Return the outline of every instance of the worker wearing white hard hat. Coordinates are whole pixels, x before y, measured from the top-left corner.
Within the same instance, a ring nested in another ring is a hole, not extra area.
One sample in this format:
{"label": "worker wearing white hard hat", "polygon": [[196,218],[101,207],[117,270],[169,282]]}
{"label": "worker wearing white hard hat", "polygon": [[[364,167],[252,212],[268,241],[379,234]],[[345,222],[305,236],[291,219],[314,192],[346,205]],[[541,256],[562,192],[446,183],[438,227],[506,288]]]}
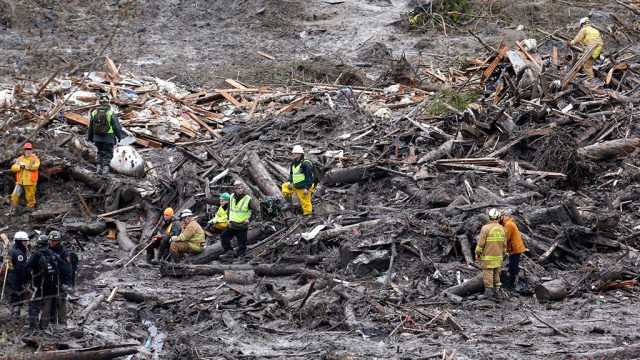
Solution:
{"label": "worker wearing white hard hat", "polygon": [[583,69],[588,80],[591,80],[595,78],[593,67],[594,60],[599,57],[603,49],[603,42],[599,31],[591,26],[590,21],[588,17],[585,17],[580,20],[581,29],[573,40],[567,42],[567,47],[581,43],[587,48],[592,45],[596,45],[596,47],[592,54],[583,65]]}
{"label": "worker wearing white hard hat", "polygon": [[311,200],[312,193],[315,187],[313,171],[314,167],[313,163],[309,160],[305,158],[303,148],[299,145],[295,145],[292,150],[293,161],[290,168],[290,174],[288,179],[281,187],[282,193],[287,201],[291,201],[294,194],[297,194],[302,207],[303,215],[309,215],[313,212]]}
{"label": "worker wearing white hard hat", "polygon": [[27,247],[29,240],[27,233],[19,230],[14,236],[14,245],[10,250],[8,254],[8,271],[7,276],[11,291],[9,295],[9,303],[11,307],[11,311],[12,315],[18,317],[26,296],[25,286],[27,285],[29,280],[27,271],[25,270]]}

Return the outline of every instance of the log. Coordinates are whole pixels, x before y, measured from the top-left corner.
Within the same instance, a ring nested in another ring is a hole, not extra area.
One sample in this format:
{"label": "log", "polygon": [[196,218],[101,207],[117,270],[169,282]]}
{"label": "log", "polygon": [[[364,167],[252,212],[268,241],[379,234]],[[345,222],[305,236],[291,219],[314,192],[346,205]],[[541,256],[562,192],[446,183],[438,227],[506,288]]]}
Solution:
{"label": "log", "polygon": [[243,270],[224,270],[223,274],[224,278],[227,283],[233,283],[243,285],[247,285],[255,283],[256,279],[255,278],[255,274],[253,271]]}
{"label": "log", "polygon": [[31,353],[15,354],[8,354],[0,357],[0,360],[83,360],[87,359],[96,360],[106,360],[119,358],[128,355],[135,354],[140,351],[136,348],[130,347],[128,348],[104,349],[88,350],[90,349],[69,350]]}
{"label": "log", "polygon": [[462,234],[457,236],[457,240],[460,244],[463,255],[465,259],[466,264],[469,265],[474,263],[474,259],[471,252],[470,243],[466,234]]}
{"label": "log", "polygon": [[117,241],[119,245],[123,250],[128,252],[132,250],[135,246],[135,245],[128,236],[127,231],[126,225],[123,221],[116,220],[116,226],[118,231],[117,240]]}
{"label": "log", "polygon": [[533,227],[540,224],[549,224],[553,223],[559,225],[568,222],[572,222],[569,214],[568,214],[564,205],[557,205],[557,206],[546,208],[534,210],[525,214],[526,219],[529,226]]}
{"label": "log", "polygon": [[539,285],[535,290],[536,297],[540,301],[560,301],[567,297],[567,291],[566,286],[564,280],[560,279],[556,279]]}
{"label": "log", "polygon": [[360,165],[347,168],[337,168],[329,170],[322,178],[322,183],[323,183],[329,186],[333,186],[339,184],[350,184],[359,182],[369,177],[369,170],[375,167],[377,165],[374,163],[367,163],[369,164]]}
{"label": "log", "polygon": [[625,155],[634,151],[635,149],[640,147],[640,138],[629,138],[625,139],[618,139],[595,144],[576,149],[578,154],[584,157],[595,159],[603,159],[612,157]]}
{"label": "log", "polygon": [[78,322],[81,324],[85,322],[90,314],[97,309],[104,300],[105,300],[106,296],[104,295],[100,295],[90,304],[86,307],[80,315]]}
{"label": "log", "polygon": [[257,276],[287,276],[300,273],[306,271],[306,268],[298,266],[293,267],[289,267],[277,265],[255,265],[243,264],[239,265],[229,264],[205,265],[197,265],[169,264],[160,265],[160,272],[162,276],[181,277],[199,275],[203,275],[208,276],[222,274],[226,271],[254,271]]}
{"label": "log", "polygon": [[467,281],[457,285],[447,288],[443,292],[455,295],[462,297],[467,296],[474,293],[482,292],[484,289],[484,284],[481,272],[471,279]]}
{"label": "log", "polygon": [[318,234],[313,240],[316,241],[324,241],[338,236],[345,233],[351,232],[355,229],[358,229],[372,227],[376,225],[380,222],[380,219],[376,219],[355,224],[336,228],[323,231]]}
{"label": "log", "polygon": [[74,180],[80,181],[94,189],[99,191],[108,187],[110,183],[105,181],[98,176],[93,172],[83,168],[75,166],[67,166],[65,170]]}
{"label": "log", "polygon": [[453,150],[454,139],[449,139],[444,143],[436,149],[432,150],[426,154],[418,160],[418,164],[420,164],[431,161],[439,159],[445,156]]}
{"label": "log", "polygon": [[625,346],[621,346],[613,348],[596,350],[585,353],[574,353],[570,355],[571,359],[580,360],[598,360],[602,359],[613,360],[620,360],[633,359],[640,358],[640,343],[638,343]]}
{"label": "log", "polygon": [[279,199],[283,203],[287,202],[282,194],[281,186],[277,185],[255,151],[250,152],[248,157],[250,164],[249,172],[257,185],[264,194],[268,196],[273,196]]}
{"label": "log", "polygon": [[[221,255],[225,252],[220,241],[206,247],[201,253],[194,255],[189,255],[184,262],[194,264],[207,264],[215,260],[218,260],[220,255]],[[248,229],[247,242],[252,243],[256,241],[259,241],[270,234],[270,232],[265,230],[272,228],[268,227],[264,229],[258,226]],[[235,238],[231,242],[233,247],[237,247],[237,242]]]}
{"label": "log", "polygon": [[83,222],[65,223],[63,225],[66,231],[71,231],[82,232],[88,235],[92,236],[97,235],[103,232],[107,229],[107,224],[103,221],[93,221],[95,222],[87,223]]}

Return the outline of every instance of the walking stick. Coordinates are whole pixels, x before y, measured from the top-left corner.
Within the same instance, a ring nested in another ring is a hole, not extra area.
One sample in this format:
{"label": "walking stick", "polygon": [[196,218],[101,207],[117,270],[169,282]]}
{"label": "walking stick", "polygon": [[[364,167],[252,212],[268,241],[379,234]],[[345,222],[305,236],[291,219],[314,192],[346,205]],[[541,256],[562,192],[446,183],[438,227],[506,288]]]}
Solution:
{"label": "walking stick", "polygon": [[151,241],[141,250],[132,258],[123,266],[123,269],[136,259],[136,258],[152,244],[155,242],[153,241]]}
{"label": "walking stick", "polygon": [[7,279],[8,271],[7,261],[6,260],[3,264],[3,270],[6,266],[5,273],[2,287],[2,291],[0,295],[0,301],[2,301],[4,296],[5,288]]}

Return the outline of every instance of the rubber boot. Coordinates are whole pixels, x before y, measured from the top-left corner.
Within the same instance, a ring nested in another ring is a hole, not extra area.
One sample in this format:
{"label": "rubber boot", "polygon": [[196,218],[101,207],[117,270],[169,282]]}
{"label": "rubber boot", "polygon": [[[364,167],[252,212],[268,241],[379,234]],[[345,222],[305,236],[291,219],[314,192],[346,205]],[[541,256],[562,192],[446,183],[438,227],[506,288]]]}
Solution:
{"label": "rubber boot", "polygon": [[492,290],[492,298],[497,301],[498,301],[502,300],[502,296],[500,292],[501,286],[494,286],[494,287]]}
{"label": "rubber boot", "polygon": [[492,298],[492,291],[493,289],[485,286],[484,293],[478,296],[478,299],[481,300],[487,300]]}
{"label": "rubber boot", "polygon": [[511,292],[515,290],[515,278],[513,275],[509,274],[508,275],[505,286],[505,290]]}
{"label": "rubber boot", "polygon": [[171,259],[173,263],[180,263],[181,260],[180,255],[181,254],[176,254],[172,253],[171,255]]}
{"label": "rubber boot", "polygon": [[154,259],[154,253],[152,252],[147,252],[146,255],[146,263],[151,265]]}
{"label": "rubber boot", "polygon": [[234,250],[227,250],[226,253],[220,256],[220,261],[233,261],[234,256],[233,251]]}
{"label": "rubber boot", "polygon": [[96,172],[97,174],[101,174],[102,173],[102,169],[103,169],[102,165],[97,165],[97,169]]}

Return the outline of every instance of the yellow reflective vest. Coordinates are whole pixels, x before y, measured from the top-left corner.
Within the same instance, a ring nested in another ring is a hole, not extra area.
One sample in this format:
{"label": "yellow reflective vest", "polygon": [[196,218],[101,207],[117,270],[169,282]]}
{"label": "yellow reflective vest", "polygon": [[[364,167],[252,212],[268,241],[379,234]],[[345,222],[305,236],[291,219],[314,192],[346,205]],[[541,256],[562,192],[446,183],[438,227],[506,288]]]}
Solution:
{"label": "yellow reflective vest", "polygon": [[226,210],[225,210],[223,206],[220,206],[216,214],[212,220],[209,222],[216,225],[214,226],[219,229],[223,229],[226,227],[228,220],[228,214]]}
{"label": "yellow reflective vest", "polygon": [[[27,186],[32,185],[36,185],[38,180],[38,171],[40,164],[40,159],[34,154],[28,157],[20,156],[11,167],[12,172],[16,173],[16,184],[23,185]],[[25,164],[25,168],[21,168],[21,164]]]}
{"label": "yellow reflective vest", "polygon": [[251,197],[245,194],[242,198],[238,201],[235,194],[232,194],[230,198],[229,207],[229,215],[228,220],[235,223],[240,224],[249,219],[251,212],[249,208],[249,204]]}

